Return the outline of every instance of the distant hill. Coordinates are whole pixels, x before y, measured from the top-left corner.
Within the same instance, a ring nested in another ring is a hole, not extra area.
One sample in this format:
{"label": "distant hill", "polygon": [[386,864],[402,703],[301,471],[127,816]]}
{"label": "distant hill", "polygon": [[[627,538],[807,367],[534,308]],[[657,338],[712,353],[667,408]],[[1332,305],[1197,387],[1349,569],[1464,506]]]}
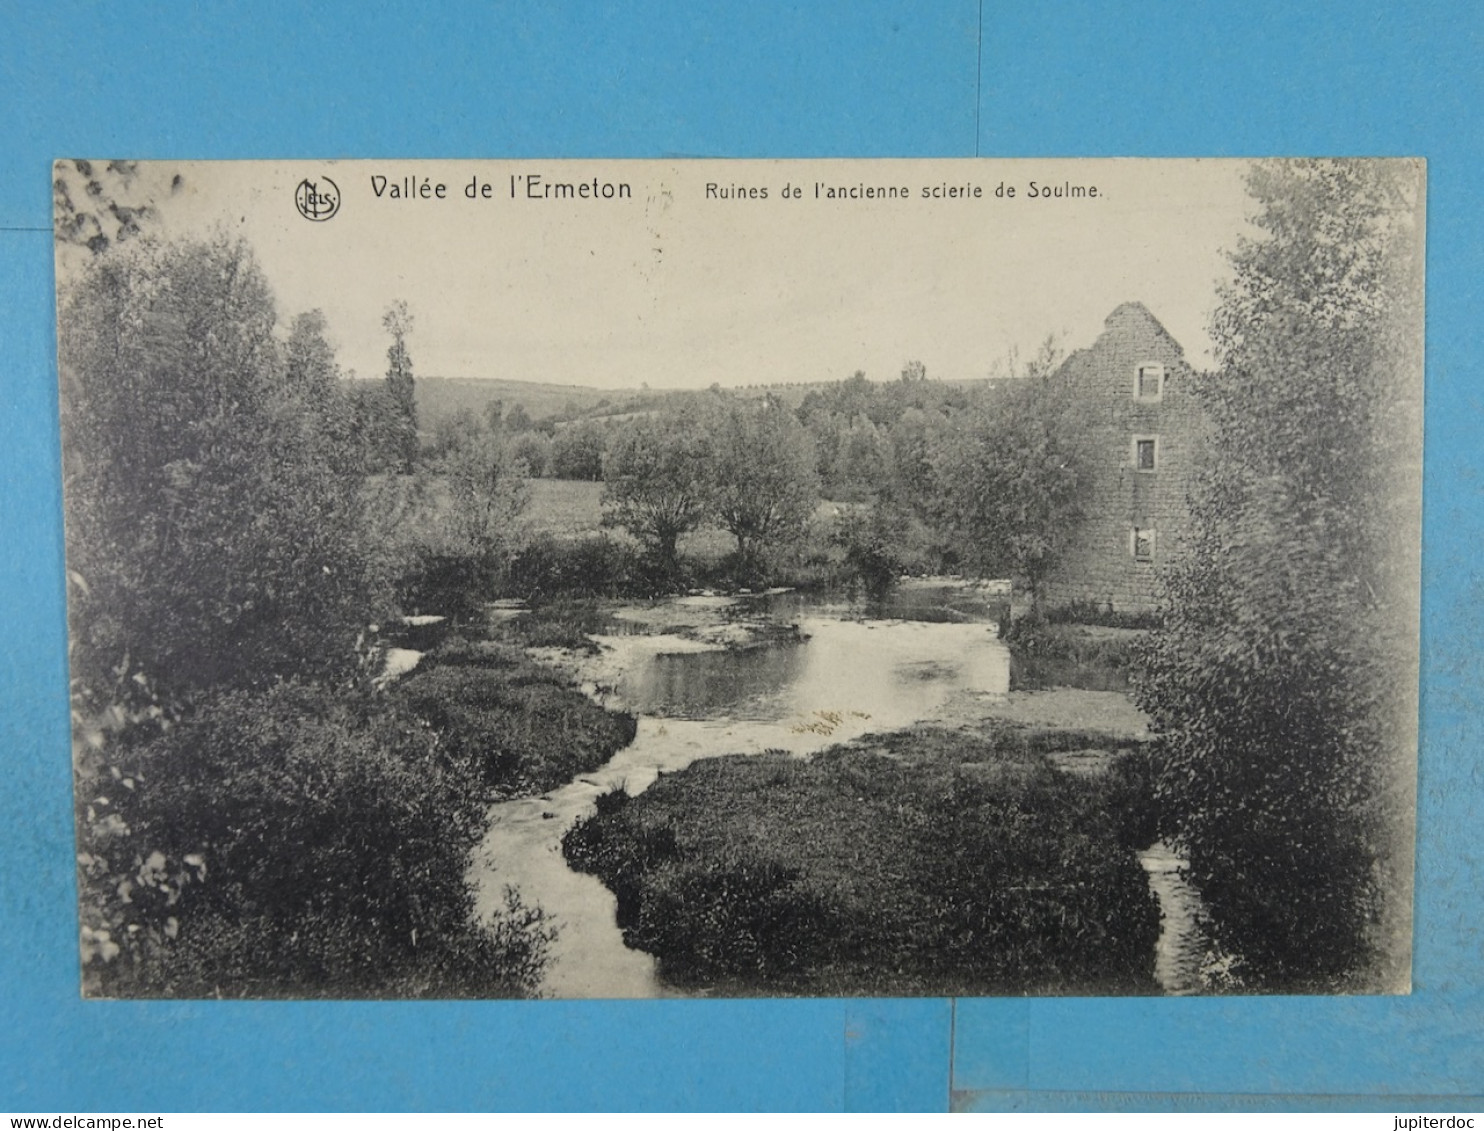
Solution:
{"label": "distant hill", "polygon": [[[621,404],[639,394],[639,390],[612,390],[583,386],[495,379],[427,376],[416,375],[415,390],[420,429],[427,430],[439,420],[465,408],[482,418],[490,401],[501,400],[507,413],[519,403],[533,421],[554,416],[563,417],[580,415],[594,411],[605,401],[612,405]],[[379,382],[380,378],[364,379]]]}
{"label": "distant hill", "polygon": [[[600,389],[595,387],[489,378],[418,376],[414,384],[421,431],[429,431],[438,421],[465,408],[482,418],[490,401],[501,400],[506,412],[520,404],[532,420],[616,415],[655,409],[675,390]],[[759,397],[771,392],[791,408],[797,408],[809,392],[826,388],[834,382],[800,384],[756,385],[727,390],[743,397]],[[950,385],[966,387],[986,383],[977,379],[944,382]]]}
{"label": "distant hill", "polygon": [[424,427],[465,407],[481,417],[490,401],[501,400],[507,412],[519,404],[533,421],[553,416],[577,415],[596,408],[603,400],[615,404],[634,395],[636,390],[604,390],[590,387],[497,379],[428,377],[418,376],[415,385],[420,424]]}

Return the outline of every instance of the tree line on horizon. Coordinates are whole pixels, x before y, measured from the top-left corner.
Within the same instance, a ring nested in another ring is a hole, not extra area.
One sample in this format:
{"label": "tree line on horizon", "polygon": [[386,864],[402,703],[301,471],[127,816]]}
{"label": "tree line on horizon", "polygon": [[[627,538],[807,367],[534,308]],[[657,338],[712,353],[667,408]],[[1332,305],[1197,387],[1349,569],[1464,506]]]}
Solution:
{"label": "tree line on horizon", "polygon": [[[1022,578],[1035,596],[1075,530],[1087,481],[1081,453],[1085,422],[1080,406],[1050,379],[1062,359],[1056,340],[1048,338],[1030,360],[1012,356],[1003,364],[1004,380],[974,388],[930,379],[920,363],[908,362],[898,380],[874,383],[863,374],[812,389],[793,408],[763,388],[761,395],[721,388],[654,395],[641,410],[625,404],[614,414],[534,421],[521,408],[492,399],[481,415],[466,407],[436,419],[421,449],[426,468],[442,473],[482,446],[500,448],[506,475],[587,480],[603,484],[605,524],[625,530],[639,544],[652,587],[679,586],[684,575],[677,546],[687,534],[711,526],[735,540],[731,576],[751,582],[805,575],[784,565],[831,542],[844,557],[845,574],[879,587],[901,573],[967,569]],[[835,504],[831,529],[810,522],[821,502]]]}

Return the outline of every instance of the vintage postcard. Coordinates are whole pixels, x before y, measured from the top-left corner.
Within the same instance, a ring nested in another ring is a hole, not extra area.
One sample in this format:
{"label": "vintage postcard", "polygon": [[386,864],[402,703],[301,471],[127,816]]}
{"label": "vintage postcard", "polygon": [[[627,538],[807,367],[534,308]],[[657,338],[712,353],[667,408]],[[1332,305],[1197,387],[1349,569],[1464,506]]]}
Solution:
{"label": "vintage postcard", "polygon": [[1417,720],[1425,165],[1414,160],[977,160],[56,162],[54,184],[82,988],[87,997],[378,998],[1403,993],[1409,991]]}

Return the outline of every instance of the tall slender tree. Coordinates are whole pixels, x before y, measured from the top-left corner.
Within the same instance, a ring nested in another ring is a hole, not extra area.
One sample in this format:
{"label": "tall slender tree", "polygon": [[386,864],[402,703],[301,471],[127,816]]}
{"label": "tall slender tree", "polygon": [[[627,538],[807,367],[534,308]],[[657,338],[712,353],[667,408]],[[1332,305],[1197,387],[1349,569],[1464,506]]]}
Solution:
{"label": "tall slender tree", "polygon": [[388,366],[385,383],[394,409],[395,426],[394,441],[396,457],[402,473],[410,473],[413,469],[418,451],[418,418],[412,360],[407,347],[407,339],[413,328],[413,317],[405,301],[397,300],[383,314],[383,326],[393,339],[388,349]]}
{"label": "tall slender tree", "polygon": [[1419,166],[1398,161],[1273,161],[1254,164],[1247,178],[1259,234],[1231,252],[1232,274],[1212,322],[1219,369],[1199,390],[1211,426],[1205,468],[1192,500],[1194,527],[1187,554],[1168,575],[1169,600],[1139,694],[1162,739],[1165,767],[1157,783],[1222,946],[1241,959],[1250,986],[1282,989],[1395,987],[1406,968],[1416,709],[1420,465],[1422,180]]}

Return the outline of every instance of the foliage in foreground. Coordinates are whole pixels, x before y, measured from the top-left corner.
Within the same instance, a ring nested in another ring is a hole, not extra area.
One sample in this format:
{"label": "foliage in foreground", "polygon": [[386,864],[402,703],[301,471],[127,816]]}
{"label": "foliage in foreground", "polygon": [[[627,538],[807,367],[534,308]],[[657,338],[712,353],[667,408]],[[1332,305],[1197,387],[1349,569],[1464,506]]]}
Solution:
{"label": "foliage in foreground", "polygon": [[[705,760],[661,779],[641,795],[610,794],[564,838],[564,851],[573,867],[596,874],[616,893],[626,942],[656,955],[667,981],[720,993],[816,994],[1153,993],[1152,966],[1160,914],[1133,849],[1152,838],[1152,825],[1137,773],[1083,779],[1051,769],[1038,745],[1007,729],[978,737],[920,729],[872,740],[879,745],[838,747],[803,761],[780,753]],[[1065,735],[1074,746],[1090,737]]]}
{"label": "foliage in foreground", "polygon": [[[245,245],[225,240],[156,245],[141,239],[124,248],[100,248],[86,269],[62,285],[59,344],[65,448],[82,962],[85,991],[104,996],[482,996],[528,994],[537,983],[550,934],[540,915],[514,901],[489,925],[475,924],[466,874],[487,796],[481,767],[471,753],[444,746],[419,718],[374,694],[370,625],[388,614],[389,561],[381,549],[361,436],[318,314],[300,315],[282,337],[270,289]],[[404,320],[394,330],[394,362],[410,387]]]}
{"label": "foliage in foreground", "polygon": [[1239,246],[1214,325],[1220,370],[1199,389],[1212,425],[1208,466],[1193,500],[1194,528],[1186,559],[1167,578],[1169,601],[1149,654],[1139,698],[1162,734],[1168,758],[1159,784],[1221,946],[1243,960],[1243,978],[1253,988],[1295,991],[1393,987],[1406,977],[1416,711],[1421,373],[1421,186],[1415,165],[1395,162],[1283,161],[1257,164],[1248,179],[1263,236]]}
{"label": "foliage in foreground", "polygon": [[334,363],[315,314],[297,320],[286,347],[275,338],[276,314],[268,284],[243,246],[219,242],[110,252],[64,295],[59,335],[67,505],[68,566],[72,580],[72,668],[81,695],[103,704],[116,685],[137,675],[178,698],[213,685],[263,686],[293,674],[340,680],[355,670],[355,640],[375,599],[362,538],[360,484]]}
{"label": "foliage in foreground", "polygon": [[86,988],[101,996],[250,997],[510,996],[531,992],[539,976],[549,935],[538,913],[512,902],[490,931],[474,924],[466,876],[468,853],[483,829],[484,794],[474,760],[445,748],[409,714],[349,700],[308,684],[286,683],[264,692],[223,693],[170,729],[140,728],[86,758],[81,777],[91,783],[79,830]]}

